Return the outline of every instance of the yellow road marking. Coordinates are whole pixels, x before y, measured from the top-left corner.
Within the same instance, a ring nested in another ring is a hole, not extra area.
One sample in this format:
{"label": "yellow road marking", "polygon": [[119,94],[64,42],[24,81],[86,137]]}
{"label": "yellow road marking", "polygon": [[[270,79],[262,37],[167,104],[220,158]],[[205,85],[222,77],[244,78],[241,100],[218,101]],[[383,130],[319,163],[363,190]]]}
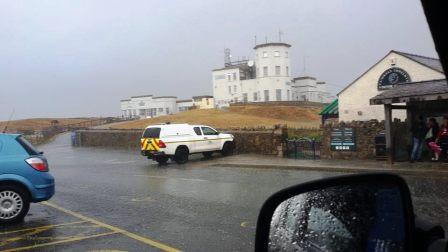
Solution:
{"label": "yellow road marking", "polygon": [[248,222],[246,221],[242,221],[244,222],[241,222],[240,226],[244,228],[247,227]]}
{"label": "yellow road marking", "polygon": [[33,249],[41,247],[49,246],[64,243],[79,241],[87,239],[99,237],[118,233],[120,232],[114,231],[111,232],[98,234],[88,236],[84,236],[76,237],[70,239],[58,241],[51,242],[21,247],[13,248],[6,250],[1,251],[3,252],[21,251],[26,250]]}
{"label": "yellow road marking", "polygon": [[68,225],[81,224],[79,223],[84,223],[88,222],[84,220],[82,221],[70,222],[66,223],[56,224],[49,225],[36,227],[23,229],[10,231],[2,232],[0,232],[0,235],[15,233],[27,231],[38,229],[50,228],[62,226]]}
{"label": "yellow road marking", "polygon": [[39,229],[36,229],[30,232],[22,234],[22,235],[6,239],[1,242],[0,243],[0,247],[4,246],[11,243],[24,239],[28,236],[30,235],[34,235],[45,231],[49,229],[50,228],[43,228]]}
{"label": "yellow road marking", "polygon": [[114,226],[98,221],[92,218],[87,217],[83,215],[64,208],[49,202],[42,202],[41,204],[54,208],[60,211],[78,218],[92,223],[97,225],[111,230],[117,233],[119,233],[146,244],[168,252],[176,252],[181,251],[168,245],[163,244],[154,240],[147,238],[141,236],[136,234]]}

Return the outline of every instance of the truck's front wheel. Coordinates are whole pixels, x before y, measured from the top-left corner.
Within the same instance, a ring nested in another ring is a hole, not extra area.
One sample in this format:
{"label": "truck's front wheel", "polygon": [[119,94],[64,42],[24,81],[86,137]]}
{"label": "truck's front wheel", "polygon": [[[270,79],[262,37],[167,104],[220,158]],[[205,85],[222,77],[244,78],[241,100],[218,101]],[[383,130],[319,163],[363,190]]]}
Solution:
{"label": "truck's front wheel", "polygon": [[226,142],[223,146],[223,147],[221,151],[222,155],[225,156],[229,156],[233,154],[235,145],[234,144],[233,142]]}

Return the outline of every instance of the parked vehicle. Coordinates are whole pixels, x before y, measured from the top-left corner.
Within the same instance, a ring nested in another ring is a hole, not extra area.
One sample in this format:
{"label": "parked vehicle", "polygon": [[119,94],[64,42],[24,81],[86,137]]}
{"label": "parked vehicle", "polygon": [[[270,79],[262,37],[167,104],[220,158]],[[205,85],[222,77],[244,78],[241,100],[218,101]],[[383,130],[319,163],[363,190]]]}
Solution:
{"label": "parked vehicle", "polygon": [[22,221],[28,212],[30,204],[50,199],[53,195],[55,190],[55,185],[53,176],[49,172],[48,163],[43,153],[37,150],[25,139],[21,135],[13,134],[0,134],[0,223],[13,223]]}
{"label": "parked vehicle", "polygon": [[233,135],[219,132],[211,127],[204,125],[174,124],[165,124],[161,125],[151,125],[147,127],[143,133],[141,140],[141,154],[162,164],[166,163],[170,158],[180,165],[187,162],[190,154],[201,153],[207,158],[211,157],[214,152],[220,152],[225,156],[232,154],[235,146]]}

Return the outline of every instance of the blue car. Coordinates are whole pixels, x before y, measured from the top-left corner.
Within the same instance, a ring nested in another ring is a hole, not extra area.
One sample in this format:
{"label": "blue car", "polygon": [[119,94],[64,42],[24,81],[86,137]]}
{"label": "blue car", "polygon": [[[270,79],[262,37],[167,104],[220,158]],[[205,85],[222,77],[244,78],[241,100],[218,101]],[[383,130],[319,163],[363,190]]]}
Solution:
{"label": "blue car", "polygon": [[27,214],[31,203],[43,201],[50,199],[53,195],[55,190],[55,185],[53,176],[49,172],[48,163],[42,152],[37,150],[25,139],[21,135],[15,134],[0,134],[0,224],[21,222]]}

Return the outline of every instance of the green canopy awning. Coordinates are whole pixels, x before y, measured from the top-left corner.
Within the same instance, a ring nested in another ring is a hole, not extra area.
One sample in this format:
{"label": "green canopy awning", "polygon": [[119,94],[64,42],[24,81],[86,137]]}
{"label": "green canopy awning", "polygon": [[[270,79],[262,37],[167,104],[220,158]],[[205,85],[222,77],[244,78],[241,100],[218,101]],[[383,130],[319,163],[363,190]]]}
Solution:
{"label": "green canopy awning", "polygon": [[334,101],[323,108],[319,115],[338,115],[338,99],[335,99]]}

